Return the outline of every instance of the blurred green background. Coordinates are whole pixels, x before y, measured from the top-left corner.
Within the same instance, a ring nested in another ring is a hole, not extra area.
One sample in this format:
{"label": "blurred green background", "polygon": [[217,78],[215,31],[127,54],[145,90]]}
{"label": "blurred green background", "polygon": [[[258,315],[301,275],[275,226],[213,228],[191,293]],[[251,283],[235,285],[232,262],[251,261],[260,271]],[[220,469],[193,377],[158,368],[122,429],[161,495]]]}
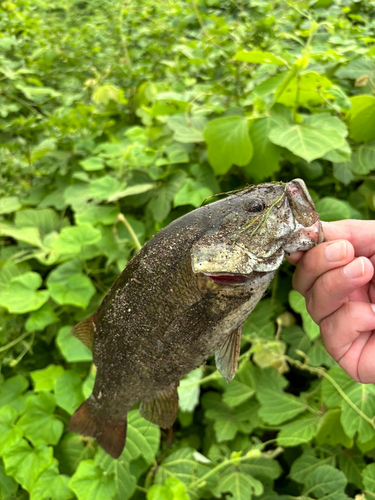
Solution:
{"label": "blurred green background", "polygon": [[93,440],[66,432],[70,416],[91,391],[95,375],[90,351],[69,334],[71,327],[94,311],[126,263],[151,236],[174,219],[199,206],[207,196],[265,181],[287,181],[299,176],[305,180],[323,221],[373,217],[375,209],[375,2],[350,0],[284,1],[250,0],[80,0],[5,0],[0,7],[0,499],[63,500],[143,500],[232,499],[375,499],[375,387],[353,382],[326,353],[319,338],[319,330],[306,313],[304,299],[291,288],[292,266],[283,264],[268,293],[245,324],[239,373],[229,385],[222,381],[212,360],[186,377],[180,385],[180,412],[171,437],[140,417],[136,407],[129,413],[127,446],[118,462],[105,455]]}

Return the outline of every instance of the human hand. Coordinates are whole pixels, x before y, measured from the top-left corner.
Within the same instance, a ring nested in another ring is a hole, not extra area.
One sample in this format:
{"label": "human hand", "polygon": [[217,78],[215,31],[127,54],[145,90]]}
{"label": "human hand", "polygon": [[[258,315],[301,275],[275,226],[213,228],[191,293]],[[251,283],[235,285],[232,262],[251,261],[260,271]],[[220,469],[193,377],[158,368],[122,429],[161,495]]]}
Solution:
{"label": "human hand", "polygon": [[323,342],[328,352],[347,373],[355,380],[362,383],[375,383],[375,279],[374,275],[375,259],[375,221],[344,220],[335,222],[323,223],[325,242],[306,252],[297,252],[287,256],[287,260],[297,266],[293,278],[293,287],[305,297],[307,310],[315,322],[319,325]]}

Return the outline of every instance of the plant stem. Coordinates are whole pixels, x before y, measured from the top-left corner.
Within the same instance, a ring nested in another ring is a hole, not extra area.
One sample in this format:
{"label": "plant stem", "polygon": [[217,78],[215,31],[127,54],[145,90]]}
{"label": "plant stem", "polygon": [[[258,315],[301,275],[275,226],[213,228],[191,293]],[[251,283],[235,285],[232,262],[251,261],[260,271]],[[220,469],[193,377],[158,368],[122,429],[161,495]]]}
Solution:
{"label": "plant stem", "polygon": [[132,227],[125,217],[122,213],[119,213],[117,217],[117,221],[115,222],[122,222],[128,230],[135,244],[138,251],[142,248],[142,246],[139,241]]}

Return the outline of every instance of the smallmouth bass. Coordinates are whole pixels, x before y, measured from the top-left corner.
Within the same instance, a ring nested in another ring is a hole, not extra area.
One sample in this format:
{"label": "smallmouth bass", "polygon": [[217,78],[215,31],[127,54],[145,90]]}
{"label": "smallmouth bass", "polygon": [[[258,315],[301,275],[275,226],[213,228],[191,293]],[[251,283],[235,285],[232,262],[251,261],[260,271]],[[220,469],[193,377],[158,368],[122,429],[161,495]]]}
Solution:
{"label": "smallmouth bass", "polygon": [[76,410],[68,426],[71,431],[94,437],[102,448],[114,458],[119,457],[125,445],[126,437],[126,414],[136,402],[141,401],[140,412],[144,418],[164,428],[169,428],[176,419],[178,411],[178,385],[181,378],[204,362],[211,354],[215,353],[216,366],[227,383],[235,377],[240,349],[242,325],[262,297],[284,258],[285,253],[309,249],[324,240],[322,228],[312,200],[303,181],[296,179],[288,183],[271,183],[247,187],[224,199],[199,208],[174,221],[155,235],[127,265],[94,314],[74,327],[72,333],[92,350],[97,371],[93,394]]}

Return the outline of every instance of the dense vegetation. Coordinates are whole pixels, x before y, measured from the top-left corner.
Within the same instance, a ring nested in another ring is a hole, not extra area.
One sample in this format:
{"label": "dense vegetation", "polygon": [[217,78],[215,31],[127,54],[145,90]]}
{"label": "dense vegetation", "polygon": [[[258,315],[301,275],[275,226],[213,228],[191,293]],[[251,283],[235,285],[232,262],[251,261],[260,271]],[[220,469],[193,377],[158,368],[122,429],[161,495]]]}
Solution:
{"label": "dense vegetation", "polygon": [[375,210],[375,2],[350,0],[285,1],[236,0],[132,0],[3,0],[0,9],[0,354],[1,358],[0,419],[0,498],[42,500],[175,499],[326,499],[375,498],[375,387],[352,382],[326,353],[319,338],[319,329],[307,315],[303,298],[291,288],[292,267],[286,263],[278,273],[269,292],[245,324],[239,372],[234,381],[226,385],[211,362],[187,376],[180,386],[180,413],[171,436],[141,418],[136,408],[129,414],[127,446],[118,462],[105,455],[93,441],[67,432],[69,417],[91,391],[95,373],[90,352],[69,334],[71,327],[94,311],[125,264],[156,231],[197,206],[210,195],[266,180],[288,180],[301,176],[306,182],[323,220],[373,217]]}

